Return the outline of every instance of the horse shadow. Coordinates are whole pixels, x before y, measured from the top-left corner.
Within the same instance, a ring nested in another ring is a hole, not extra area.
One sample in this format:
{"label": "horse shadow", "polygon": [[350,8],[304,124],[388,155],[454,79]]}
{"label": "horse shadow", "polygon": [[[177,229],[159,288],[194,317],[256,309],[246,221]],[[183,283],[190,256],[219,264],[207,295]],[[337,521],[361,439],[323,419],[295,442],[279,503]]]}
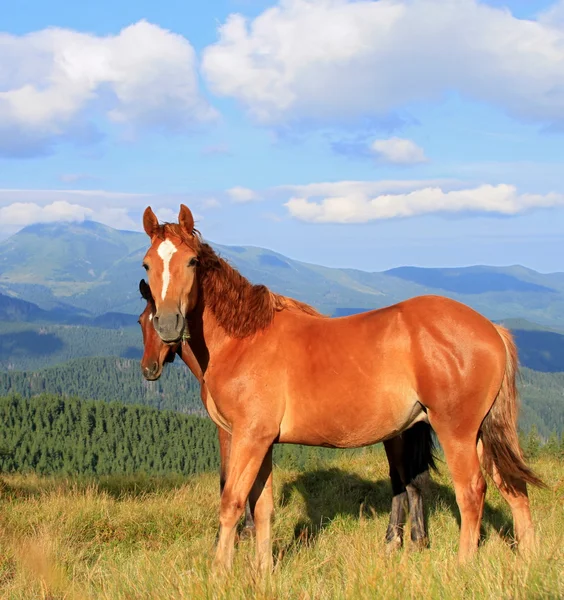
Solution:
{"label": "horse shadow", "polygon": [[[296,494],[301,495],[305,502],[307,516],[295,523],[293,540],[290,545],[297,543],[315,544],[317,536],[337,517],[352,517],[358,520],[374,518],[379,515],[389,515],[391,510],[392,492],[389,480],[368,480],[357,475],[334,467],[303,473],[285,483],[282,489],[279,503],[281,507],[288,505],[292,496]],[[446,508],[455,518],[460,528],[460,515],[454,492],[451,488],[435,481],[429,477],[422,487],[425,524],[432,515]],[[482,522],[480,544],[490,533],[486,528],[497,532],[508,545],[513,545],[513,532],[511,515],[486,502]],[[406,530],[406,541],[410,535]],[[288,548],[280,548],[284,553]],[[430,539],[431,547],[434,541]]]}

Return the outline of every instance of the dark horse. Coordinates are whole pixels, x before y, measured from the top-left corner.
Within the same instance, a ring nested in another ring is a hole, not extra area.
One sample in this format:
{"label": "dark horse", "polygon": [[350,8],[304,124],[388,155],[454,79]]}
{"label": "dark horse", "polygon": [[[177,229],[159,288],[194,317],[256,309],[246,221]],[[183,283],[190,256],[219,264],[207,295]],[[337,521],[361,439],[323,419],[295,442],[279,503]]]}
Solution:
{"label": "dark horse", "polygon": [[228,568],[232,563],[236,526],[249,497],[255,521],[258,562],[262,568],[271,568],[272,462],[272,447],[275,442],[344,447],[359,447],[390,439],[419,422],[429,422],[438,436],[452,477],[461,518],[459,560],[470,558],[477,549],[486,488],[481,466],[489,473],[512,509],[515,533],[522,551],[532,550],[535,540],[526,483],[543,484],[524,462],[516,430],[518,403],[515,377],[518,366],[516,346],[509,331],[494,324],[464,304],[438,296],[421,296],[383,309],[336,319],[325,318],[303,303],[271,292],[266,286],[252,285],[216,254],[194,229],[193,213],[182,204],[178,224],[160,224],[150,207],[144,212],[143,225],[152,242],[144,260],[156,310],[152,322],[163,343],[174,344],[186,337],[203,374],[202,399],[213,421],[232,435],[225,487],[221,496],[220,532],[214,564]]}
{"label": "dark horse", "polygon": [[[406,505],[408,506],[411,520],[411,538],[413,546],[417,548],[427,547],[428,542],[421,489],[421,482],[430,468],[435,468],[433,456],[433,442],[430,424],[420,422],[402,433],[383,442],[388,459],[393,496],[389,525],[386,534],[386,541],[391,549],[401,548],[403,541],[403,533],[406,521]],[[142,371],[145,378],[151,381],[158,379],[162,372],[165,362],[172,362],[176,354],[184,361],[201,385],[205,382],[202,370],[187,341],[183,340],[179,343],[170,345],[163,342],[153,326],[152,321],[156,310],[149,286],[145,281],[140,280],[139,291],[148,304],[139,318],[143,336],[144,352],[141,362]],[[224,428],[218,427],[220,458],[220,494],[225,486],[231,436]],[[245,505],[245,531],[250,532],[254,531],[254,524],[248,500]]]}

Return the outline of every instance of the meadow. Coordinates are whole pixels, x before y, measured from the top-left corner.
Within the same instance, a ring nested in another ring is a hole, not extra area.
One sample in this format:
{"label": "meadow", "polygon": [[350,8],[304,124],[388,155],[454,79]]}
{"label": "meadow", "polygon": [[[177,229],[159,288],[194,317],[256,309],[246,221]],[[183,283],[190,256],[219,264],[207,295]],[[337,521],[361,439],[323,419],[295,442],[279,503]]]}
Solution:
{"label": "meadow", "polygon": [[457,563],[458,513],[446,466],[441,462],[439,474],[433,474],[425,490],[431,548],[418,552],[410,550],[408,534],[405,549],[388,556],[384,542],[391,496],[385,456],[380,449],[335,454],[335,459],[312,461],[305,470],[275,468],[274,573],[262,580],[254,569],[254,541],[243,537],[238,541],[234,571],[227,578],[213,573],[210,567],[218,519],[218,474],[210,473],[188,476],[39,477],[33,474],[4,474],[1,479],[0,514],[0,598],[13,599],[85,600],[96,599],[295,598],[301,600],[367,598],[564,598],[564,468],[559,458],[540,457],[532,464],[549,485],[547,490],[531,490],[533,514],[540,542],[536,556],[524,561],[512,547],[510,510],[491,484],[488,489],[481,548],[476,559],[461,568]]}

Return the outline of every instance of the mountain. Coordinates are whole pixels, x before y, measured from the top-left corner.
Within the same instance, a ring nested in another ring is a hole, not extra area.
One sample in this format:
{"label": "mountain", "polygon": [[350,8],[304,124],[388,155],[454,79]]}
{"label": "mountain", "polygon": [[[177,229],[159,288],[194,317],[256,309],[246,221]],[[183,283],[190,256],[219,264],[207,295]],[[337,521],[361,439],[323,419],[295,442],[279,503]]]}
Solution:
{"label": "mountain", "polygon": [[111,329],[116,329],[134,326],[137,322],[139,316],[125,313],[111,312],[96,316],[91,316],[71,306],[59,307],[48,310],[44,310],[34,303],[0,293],[0,322],[35,323],[52,323],[72,325],[86,325]]}
{"label": "mountain", "polygon": [[[470,305],[492,319],[525,319],[545,327],[564,329],[564,273],[542,274],[521,266],[499,267],[478,266],[454,269],[402,267],[382,272],[368,272],[352,269],[337,269],[296,261],[272,251],[255,247],[225,246],[213,244],[217,251],[252,281],[266,284],[273,290],[310,303],[327,314],[346,314],[388,305],[416,295],[433,293],[452,297]],[[80,223],[37,224],[26,228],[0,244],[0,293],[35,303],[43,310],[59,309],[89,316],[113,312],[138,315],[144,306],[138,295],[138,282],[145,275],[140,263],[149,243],[145,233],[121,231],[90,221]]]}
{"label": "mountain", "polygon": [[125,358],[140,359],[142,355],[142,346],[141,331],[138,325],[118,329],[102,328],[94,326],[0,322],[0,370],[35,370],[59,364],[80,357],[110,356]]}

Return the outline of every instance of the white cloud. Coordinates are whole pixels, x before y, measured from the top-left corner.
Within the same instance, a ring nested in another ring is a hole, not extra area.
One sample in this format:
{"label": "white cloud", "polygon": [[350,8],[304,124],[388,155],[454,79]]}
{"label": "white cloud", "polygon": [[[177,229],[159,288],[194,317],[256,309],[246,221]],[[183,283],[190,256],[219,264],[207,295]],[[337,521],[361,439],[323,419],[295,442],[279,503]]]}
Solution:
{"label": "white cloud", "polygon": [[555,3],[540,15],[539,21],[549,26],[560,27],[564,27],[564,0],[559,0],[561,1]]}
{"label": "white cloud", "polygon": [[447,90],[456,90],[467,97],[495,104],[515,116],[551,123],[564,123],[564,27],[562,3],[536,20],[517,19],[506,9],[500,9],[472,0],[282,0],[250,21],[237,14],[231,15],[219,30],[219,41],[205,49],[201,69],[215,94],[237,98],[260,123],[275,123],[303,119],[326,122],[382,115],[413,102],[438,98]]}
{"label": "white cloud", "polygon": [[216,113],[201,96],[198,87],[195,52],[188,40],[144,20],[123,29],[118,35],[101,37],[59,28],[51,28],[19,36],[0,34],[0,142],[0,155],[32,154],[48,150],[55,141],[65,139],[90,139],[94,134],[94,125],[87,125],[87,117],[103,114],[108,120],[134,129],[147,127],[181,132],[214,118]]}
{"label": "white cloud", "polygon": [[200,202],[200,208],[203,210],[213,209],[221,207],[221,204],[217,198],[213,197],[209,196],[211,197],[203,198]]}
{"label": "white cloud", "polygon": [[11,233],[25,226],[37,223],[45,223],[61,221],[68,222],[81,222],[85,220],[94,220],[118,229],[138,229],[138,223],[131,218],[126,208],[105,206],[94,208],[61,200],[42,205],[32,202],[17,202],[0,207],[0,231]]}
{"label": "white cloud", "polygon": [[[391,193],[372,195],[368,193],[362,182],[353,182],[348,189],[346,183],[338,184],[332,192],[318,201],[312,200],[313,195],[295,195],[285,204],[291,216],[304,221],[319,223],[361,223],[370,221],[435,213],[479,212],[503,215],[514,215],[531,209],[564,206],[564,194],[551,193],[543,195],[539,194],[519,194],[515,186],[503,184],[497,185],[482,185],[472,189],[445,190],[437,186],[427,186],[404,193]],[[326,192],[331,184],[324,184]]]}
{"label": "white cloud", "polygon": [[210,196],[202,198],[199,194],[156,194],[116,192],[103,190],[42,190],[20,189],[0,189],[0,234],[13,233],[21,227],[38,222],[94,220],[118,229],[142,230],[142,214],[145,208],[150,205],[161,220],[177,222],[179,205],[184,202],[191,208],[197,220],[202,220],[201,212],[219,206],[218,200]]}
{"label": "white cloud", "polygon": [[287,185],[274,188],[283,192],[289,192],[294,196],[307,197],[342,196],[355,195],[372,196],[402,192],[407,192],[429,187],[453,188],[460,185],[459,180],[445,179],[436,179],[432,180],[387,180],[365,181],[343,181],[314,183],[303,185]]}
{"label": "white cloud", "polygon": [[93,215],[93,210],[83,206],[69,203],[65,201],[56,201],[52,203],[44,206],[29,202],[17,202],[0,208],[0,220],[4,226],[12,227],[15,226],[25,226],[33,223],[42,222],[65,221],[81,221]]}
{"label": "white cloud", "polygon": [[427,159],[423,150],[411,140],[394,137],[386,139],[379,139],[374,141],[371,145],[371,151],[379,161],[392,164],[405,165],[417,164],[427,162]]}
{"label": "white cloud", "polygon": [[244,187],[237,186],[227,190],[227,193],[231,200],[236,203],[246,203],[258,200],[260,199],[256,192],[251,189]]}

